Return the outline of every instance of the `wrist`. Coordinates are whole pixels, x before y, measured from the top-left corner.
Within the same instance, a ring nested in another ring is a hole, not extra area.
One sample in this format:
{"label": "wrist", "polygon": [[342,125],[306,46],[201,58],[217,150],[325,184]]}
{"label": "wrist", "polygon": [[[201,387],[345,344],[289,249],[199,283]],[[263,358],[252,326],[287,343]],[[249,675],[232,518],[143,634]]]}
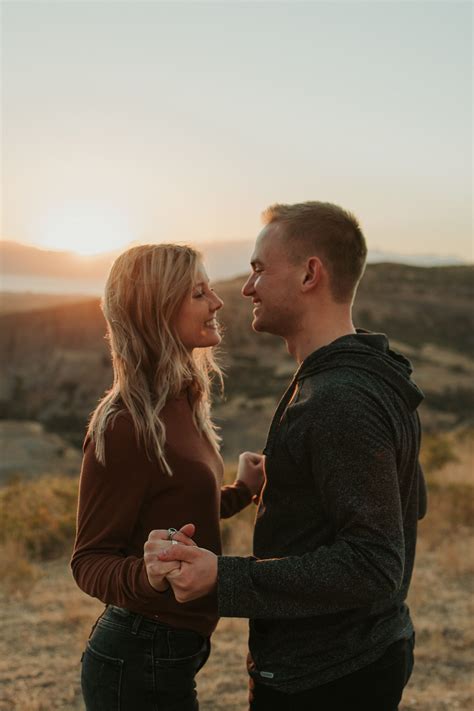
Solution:
{"label": "wrist", "polygon": [[237,477],[236,482],[240,485],[244,485],[250,494],[252,498],[260,493],[262,486],[260,482],[252,484],[246,480],[238,478]]}
{"label": "wrist", "polygon": [[245,480],[238,477],[237,477],[235,481],[235,485],[236,484],[240,487],[245,487],[252,497],[254,494],[253,487]]}

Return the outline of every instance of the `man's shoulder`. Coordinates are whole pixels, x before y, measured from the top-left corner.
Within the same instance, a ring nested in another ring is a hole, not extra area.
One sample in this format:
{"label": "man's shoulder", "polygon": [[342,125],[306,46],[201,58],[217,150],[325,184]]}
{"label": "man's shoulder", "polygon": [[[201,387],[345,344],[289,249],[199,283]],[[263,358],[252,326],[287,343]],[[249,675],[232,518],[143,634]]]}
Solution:
{"label": "man's shoulder", "polygon": [[387,419],[386,407],[382,391],[374,384],[370,374],[356,369],[342,367],[332,369],[306,377],[298,383],[298,387],[287,411],[287,424],[294,431],[305,431],[309,428],[316,431],[320,429],[327,430],[352,426],[357,429],[369,420]]}
{"label": "man's shoulder", "polygon": [[363,370],[346,366],[339,366],[321,371],[304,377],[298,384],[298,400],[305,403],[310,407],[320,408],[328,400],[332,401],[336,397],[348,397],[356,393],[363,396],[373,389],[374,383],[373,377]]}

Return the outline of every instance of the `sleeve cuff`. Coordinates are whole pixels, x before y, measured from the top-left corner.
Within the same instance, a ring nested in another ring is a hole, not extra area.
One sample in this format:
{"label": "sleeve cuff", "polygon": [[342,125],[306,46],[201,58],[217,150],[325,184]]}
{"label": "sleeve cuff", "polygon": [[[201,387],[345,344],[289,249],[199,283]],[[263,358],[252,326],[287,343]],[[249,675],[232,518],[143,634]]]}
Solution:
{"label": "sleeve cuff", "polygon": [[224,486],[221,489],[221,509],[220,518],[228,518],[237,513],[247,506],[252,501],[252,493],[246,484],[243,481],[236,479],[233,484]]}
{"label": "sleeve cuff", "polygon": [[252,596],[252,583],[250,573],[250,566],[255,557],[222,556],[218,556],[217,600],[218,606],[218,614],[222,617],[249,617],[249,600]]}
{"label": "sleeve cuff", "polygon": [[229,617],[233,616],[234,602],[234,558],[230,556],[218,556],[217,596],[218,608],[218,615],[222,617]]}

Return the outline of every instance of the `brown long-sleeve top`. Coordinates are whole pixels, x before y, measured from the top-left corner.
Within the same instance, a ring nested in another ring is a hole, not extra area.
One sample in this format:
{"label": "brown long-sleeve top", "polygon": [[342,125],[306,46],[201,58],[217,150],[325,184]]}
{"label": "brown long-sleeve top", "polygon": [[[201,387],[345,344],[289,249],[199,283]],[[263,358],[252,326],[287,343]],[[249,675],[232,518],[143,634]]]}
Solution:
{"label": "brown long-sleeve top", "polygon": [[150,461],[142,445],[137,440],[129,412],[120,413],[105,434],[105,467],[96,460],[94,442],[86,438],[80,482],[76,540],[71,562],[73,576],[82,590],[108,604],[113,604],[156,619],[175,627],[192,629],[205,636],[212,634],[218,621],[215,593],[188,603],[177,603],[172,592],[160,593],[149,585],[143,558],[143,547],[151,529],[179,528],[188,522],[196,525],[195,542],[219,555],[221,551],[219,520],[235,514],[251,501],[251,492],[241,480],[222,488],[223,462],[206,438],[197,431],[187,395],[166,403],[161,415],[166,428],[166,456],[173,473],[171,477],[162,470],[156,459]]}

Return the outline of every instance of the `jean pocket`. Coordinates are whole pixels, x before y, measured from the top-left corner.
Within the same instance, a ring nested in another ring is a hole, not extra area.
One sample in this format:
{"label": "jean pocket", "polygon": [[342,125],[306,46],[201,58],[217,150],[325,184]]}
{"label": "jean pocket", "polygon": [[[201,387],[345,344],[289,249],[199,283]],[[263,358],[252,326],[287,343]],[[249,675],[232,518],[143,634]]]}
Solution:
{"label": "jean pocket", "polygon": [[89,643],[84,653],[82,661],[81,683],[82,691],[87,711],[120,711],[120,696],[123,664],[123,660],[110,657],[95,650]]}
{"label": "jean pocket", "polygon": [[206,648],[207,640],[201,635],[191,630],[184,630],[174,629],[167,632],[169,656],[170,661],[176,661],[189,659],[203,652]]}
{"label": "jean pocket", "polygon": [[[210,641],[205,638],[195,635],[201,639],[198,651],[190,654],[189,653],[195,645],[184,648],[177,646],[177,640],[175,640],[174,654],[186,652],[187,656],[177,656],[166,658],[155,658],[154,671],[155,688],[158,700],[165,699],[173,699],[176,705],[172,707],[184,711],[194,711],[198,708],[197,702],[195,677],[197,673],[205,664],[210,654]],[[180,646],[183,640],[180,637]],[[171,634],[175,634],[174,630]]]}

